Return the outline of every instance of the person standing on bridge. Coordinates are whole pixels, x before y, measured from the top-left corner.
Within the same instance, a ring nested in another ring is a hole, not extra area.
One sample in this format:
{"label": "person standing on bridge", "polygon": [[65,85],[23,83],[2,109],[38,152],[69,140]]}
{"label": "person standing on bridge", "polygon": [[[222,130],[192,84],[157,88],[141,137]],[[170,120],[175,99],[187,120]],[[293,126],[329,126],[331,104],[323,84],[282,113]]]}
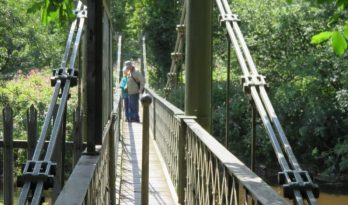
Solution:
{"label": "person standing on bridge", "polygon": [[120,87],[122,91],[122,97],[124,105],[124,110],[127,123],[129,120],[130,122],[129,102],[129,99],[127,91],[128,90],[127,86],[128,80],[128,71],[127,67],[124,67],[123,70],[123,76],[120,82]]}
{"label": "person standing on bridge", "polygon": [[127,61],[126,60],[125,65],[129,72],[128,77],[127,87],[129,102],[129,112],[130,122],[140,122],[139,113],[139,94],[143,93],[144,90],[145,80],[144,76],[138,71],[136,70],[134,65],[132,61]]}

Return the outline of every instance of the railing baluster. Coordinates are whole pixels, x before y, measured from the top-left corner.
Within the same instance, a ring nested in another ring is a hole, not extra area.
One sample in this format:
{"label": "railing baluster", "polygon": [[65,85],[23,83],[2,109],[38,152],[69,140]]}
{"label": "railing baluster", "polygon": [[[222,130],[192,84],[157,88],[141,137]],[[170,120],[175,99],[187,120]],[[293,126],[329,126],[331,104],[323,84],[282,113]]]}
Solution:
{"label": "railing baluster", "polygon": [[185,156],[186,132],[187,127],[182,118],[178,117],[180,118],[180,127],[178,143],[178,169],[178,183],[177,187],[178,203],[181,204],[185,204],[185,192],[186,182],[187,172]]}
{"label": "railing baluster", "polygon": [[111,120],[111,124],[108,137],[109,137],[109,145],[108,143],[109,149],[108,171],[109,175],[109,191],[110,203],[108,204],[112,205],[116,204],[116,199],[115,195],[116,191],[115,187],[116,185],[116,178],[115,174],[116,170],[115,151],[115,129],[118,129],[114,126],[116,125],[116,121],[117,115],[116,113],[112,113]]}

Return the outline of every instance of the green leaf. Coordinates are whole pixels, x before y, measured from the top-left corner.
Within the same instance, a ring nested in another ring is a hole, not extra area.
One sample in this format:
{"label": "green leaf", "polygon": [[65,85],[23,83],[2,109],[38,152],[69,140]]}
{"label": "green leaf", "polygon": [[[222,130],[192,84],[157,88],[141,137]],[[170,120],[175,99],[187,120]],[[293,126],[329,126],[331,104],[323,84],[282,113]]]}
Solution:
{"label": "green leaf", "polygon": [[347,43],[345,39],[341,33],[342,32],[336,31],[332,34],[332,47],[337,56],[342,56],[344,54],[347,48]]}
{"label": "green leaf", "polygon": [[314,35],[311,39],[311,43],[314,44],[319,44],[323,42],[324,41],[328,40],[332,36],[333,32],[325,31],[320,33],[316,35]]}

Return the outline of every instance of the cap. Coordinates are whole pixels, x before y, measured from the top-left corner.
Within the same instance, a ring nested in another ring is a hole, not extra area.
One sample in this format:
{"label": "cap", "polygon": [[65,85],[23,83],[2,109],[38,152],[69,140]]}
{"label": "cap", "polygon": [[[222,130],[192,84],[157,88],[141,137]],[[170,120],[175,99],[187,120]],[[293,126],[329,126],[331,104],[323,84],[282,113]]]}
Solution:
{"label": "cap", "polygon": [[124,63],[126,67],[130,67],[130,66],[134,67],[132,61],[128,60],[129,61],[125,61],[125,63]]}

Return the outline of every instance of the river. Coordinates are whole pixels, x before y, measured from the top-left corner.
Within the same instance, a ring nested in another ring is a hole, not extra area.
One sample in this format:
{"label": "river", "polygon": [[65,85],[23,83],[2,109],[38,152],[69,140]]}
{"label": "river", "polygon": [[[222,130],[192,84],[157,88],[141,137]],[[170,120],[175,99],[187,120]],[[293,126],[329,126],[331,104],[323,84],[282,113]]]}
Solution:
{"label": "river", "polygon": [[[318,205],[348,205],[348,194],[334,194],[321,191],[320,194],[318,201]],[[280,187],[273,187],[276,191],[278,194],[282,196],[282,191]]]}

